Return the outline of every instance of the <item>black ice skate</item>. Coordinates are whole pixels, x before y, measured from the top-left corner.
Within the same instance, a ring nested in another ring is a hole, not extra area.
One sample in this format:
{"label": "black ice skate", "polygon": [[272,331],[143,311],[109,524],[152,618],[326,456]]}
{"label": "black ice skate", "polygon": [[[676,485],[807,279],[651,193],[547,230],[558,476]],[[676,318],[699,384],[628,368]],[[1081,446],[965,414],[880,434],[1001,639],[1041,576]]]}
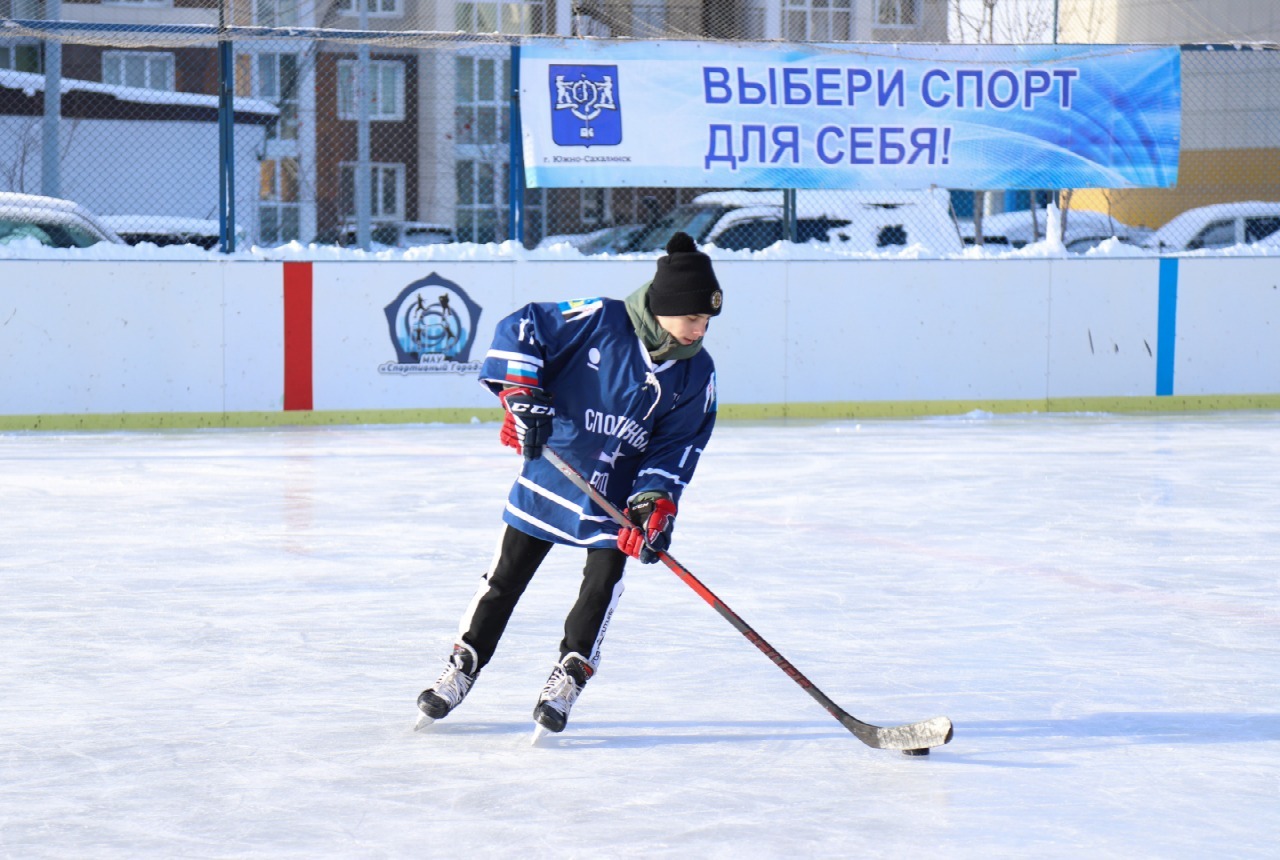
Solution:
{"label": "black ice skate", "polygon": [[456,643],[449,658],[445,669],[434,685],[421,693],[418,699],[418,707],[422,714],[415,729],[420,729],[445,716],[460,704],[471,688],[479,672],[476,668],[478,658],[475,650],[465,643]]}
{"label": "black ice skate", "polygon": [[[534,719],[540,729],[557,733],[562,732],[566,725],[570,709],[594,671],[590,663],[578,653],[566,654],[553,669],[541,693],[533,714]],[[542,732],[536,729],[533,741],[537,741]]]}

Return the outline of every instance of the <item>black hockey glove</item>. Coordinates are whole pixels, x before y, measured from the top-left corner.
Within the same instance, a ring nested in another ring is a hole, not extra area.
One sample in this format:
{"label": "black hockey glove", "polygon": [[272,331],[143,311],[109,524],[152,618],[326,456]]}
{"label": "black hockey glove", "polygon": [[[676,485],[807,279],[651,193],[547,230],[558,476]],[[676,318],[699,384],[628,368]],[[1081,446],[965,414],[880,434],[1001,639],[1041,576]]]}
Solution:
{"label": "black hockey glove", "polygon": [[618,537],[618,549],[645,564],[649,564],[659,561],[659,552],[664,552],[670,547],[672,531],[677,510],[675,503],[665,494],[641,494],[634,498],[624,513],[634,525],[620,530]]}
{"label": "black hockey glove", "polygon": [[552,433],[555,411],[550,398],[541,390],[524,387],[512,387],[499,392],[499,396],[505,411],[504,421],[500,434],[501,443],[521,452],[526,460],[534,460],[539,458]]}

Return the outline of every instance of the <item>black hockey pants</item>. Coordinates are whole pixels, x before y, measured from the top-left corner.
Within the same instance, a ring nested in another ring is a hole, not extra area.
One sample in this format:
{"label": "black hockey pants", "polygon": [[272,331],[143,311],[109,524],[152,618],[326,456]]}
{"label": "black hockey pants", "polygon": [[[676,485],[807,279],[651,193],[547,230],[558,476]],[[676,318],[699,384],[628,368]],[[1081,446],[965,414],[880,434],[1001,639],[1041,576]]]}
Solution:
{"label": "black hockey pants", "polygon": [[[517,603],[553,544],[507,526],[504,531],[497,554],[461,621],[460,634],[463,641],[476,650],[480,668],[490,661]],[[564,638],[560,644],[560,656],[575,652],[587,658],[593,667],[598,665],[600,648],[614,609],[623,591],[622,577],[627,556],[614,546],[588,549],[578,598],[565,619]]]}

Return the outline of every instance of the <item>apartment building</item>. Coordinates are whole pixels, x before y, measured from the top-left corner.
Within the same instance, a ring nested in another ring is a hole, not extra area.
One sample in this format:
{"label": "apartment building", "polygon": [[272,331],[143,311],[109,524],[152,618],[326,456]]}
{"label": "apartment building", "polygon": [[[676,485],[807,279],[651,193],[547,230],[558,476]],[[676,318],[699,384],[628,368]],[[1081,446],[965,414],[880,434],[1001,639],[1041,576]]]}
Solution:
{"label": "apartment building", "polygon": [[[331,237],[353,218],[357,152],[358,45],[370,45],[369,164],[372,219],[376,222],[425,221],[451,225],[460,240],[491,241],[506,239],[510,171],[508,114],[512,51],[508,37],[522,35],[637,38],[713,38],[836,41],[946,41],[946,0],[705,0],[367,0],[363,20],[356,0],[230,0],[220,9],[218,0],[65,0],[59,5],[62,20],[144,29],[158,25],[269,28],[270,32],[247,31],[235,41],[235,95],[270,102],[279,110],[257,152],[256,188],[237,190],[239,221],[251,225],[250,239],[263,244]],[[65,43],[61,54],[64,77],[182,93],[217,94],[219,68],[216,46],[169,37],[156,48],[133,38],[117,45]],[[641,220],[697,192],[665,189],[530,189],[526,194],[525,240],[532,242],[549,233],[580,232],[615,222]],[[38,41],[0,39],[0,67],[38,72],[41,61]],[[0,17],[44,18],[43,0],[0,0]],[[289,32],[290,28],[335,30],[341,37],[322,40]],[[214,174],[216,165],[191,166]]]}
{"label": "apartment building", "polygon": [[1280,44],[1280,2],[1264,0],[1060,0],[1059,37],[1060,42],[1101,43],[1209,44],[1212,49],[1184,51],[1182,64],[1183,112],[1178,184],[1175,189],[1083,190],[1073,194],[1073,205],[1109,212],[1126,223],[1158,227],[1185,210],[1205,205],[1250,200],[1280,200],[1280,140],[1275,133],[1275,118],[1280,115],[1280,51],[1260,48]]}

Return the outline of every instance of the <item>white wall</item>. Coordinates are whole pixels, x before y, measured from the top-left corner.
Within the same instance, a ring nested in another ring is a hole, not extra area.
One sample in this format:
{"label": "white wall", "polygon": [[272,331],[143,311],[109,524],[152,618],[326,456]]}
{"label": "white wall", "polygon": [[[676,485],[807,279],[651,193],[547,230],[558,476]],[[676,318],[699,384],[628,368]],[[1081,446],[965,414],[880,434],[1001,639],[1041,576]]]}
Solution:
{"label": "white wall", "polygon": [[1203,259],[1180,261],[1178,348],[1175,364],[1177,393],[1192,395],[1275,393],[1280,385],[1280,265],[1277,261],[1232,259],[1215,260]]}
{"label": "white wall", "polygon": [[[497,321],[524,302],[604,295],[622,298],[652,275],[653,262],[345,262],[302,264],[217,260],[184,262],[0,262],[0,416],[8,427],[39,426],[19,416],[280,412],[284,401],[284,266],[311,266],[314,410],[392,413],[398,410],[487,408],[495,404],[470,373],[383,373],[378,368],[397,359],[384,310],[411,284],[433,273],[453,283],[481,307],[471,359],[481,359]],[[711,324],[708,347],[717,360],[722,405],[762,407],[767,415],[805,404],[865,402],[917,404],[917,411],[948,411],[947,404],[987,405],[1080,398],[1133,398],[1137,409],[1156,399],[1161,261],[1154,259],[715,262],[726,296],[725,312]],[[1256,405],[1280,407],[1280,274],[1273,258],[1178,260],[1173,396],[1197,397],[1259,396]]]}
{"label": "white wall", "polygon": [[[1080,261],[1084,268],[1077,270],[1067,260],[1048,263],[1052,283],[1047,310],[1047,396],[1054,398],[1081,397],[1137,397],[1153,395],[1157,334],[1158,280],[1155,260],[1108,260],[1104,268],[1092,268],[1092,261]],[[1023,274],[1035,278],[1033,269]]]}
{"label": "white wall", "polygon": [[130,262],[96,263],[4,261],[0,269],[0,414],[54,415],[135,412],[206,412],[278,410],[282,408],[281,311],[280,266],[233,266],[195,262]]}

